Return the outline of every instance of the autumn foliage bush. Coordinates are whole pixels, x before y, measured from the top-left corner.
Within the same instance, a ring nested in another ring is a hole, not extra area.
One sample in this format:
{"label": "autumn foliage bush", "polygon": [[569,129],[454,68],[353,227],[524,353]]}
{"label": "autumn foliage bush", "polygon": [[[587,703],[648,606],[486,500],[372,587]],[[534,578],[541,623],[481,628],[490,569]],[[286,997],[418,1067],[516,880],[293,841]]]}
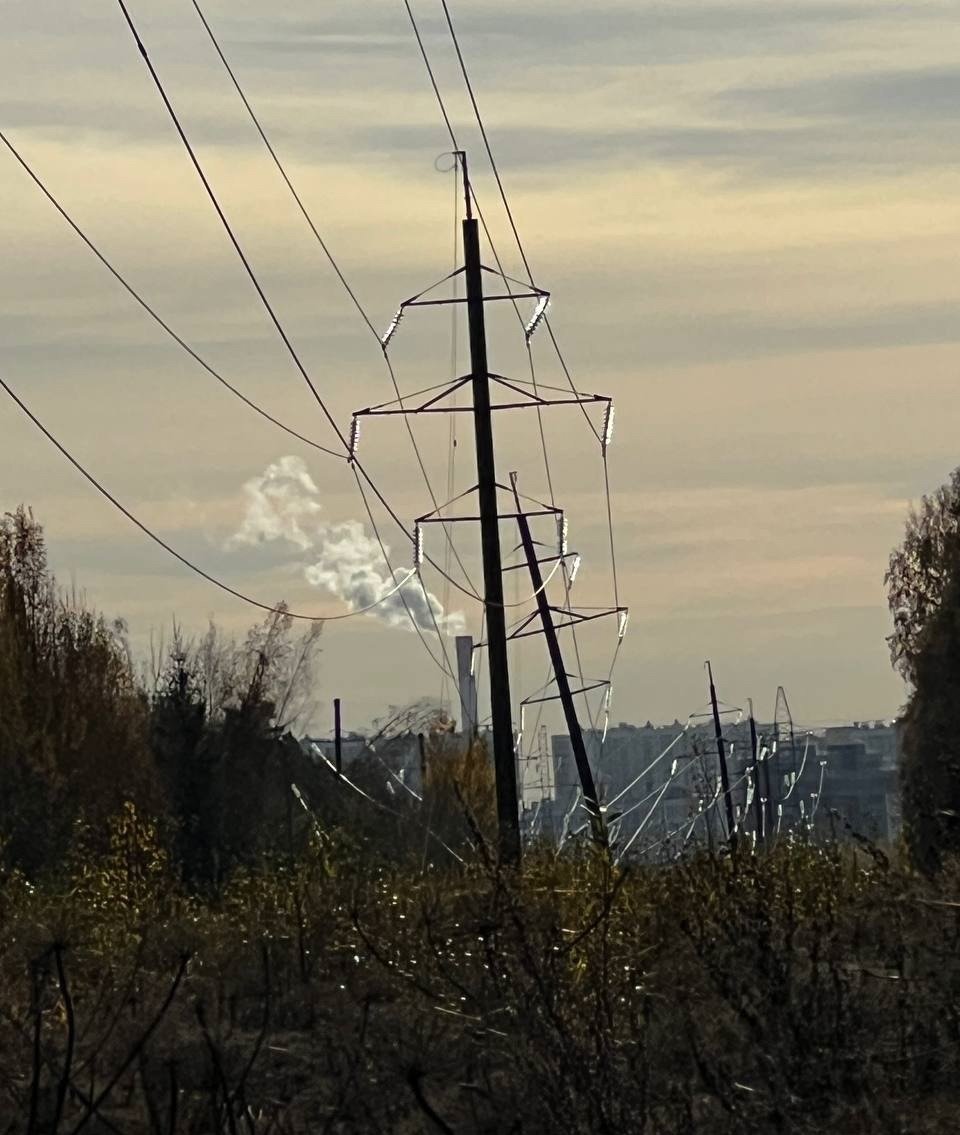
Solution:
{"label": "autumn foliage bush", "polygon": [[0,982],[0,1132],[197,1135],[432,1132],[691,1135],[754,1132],[944,1133],[956,1131],[960,1061],[960,870],[947,853],[936,876],[918,875],[896,852],[867,844],[819,846],[788,837],[763,853],[693,854],[664,865],[614,865],[607,853],[574,840],[561,856],[550,847],[530,847],[521,871],[502,869],[493,851],[494,799],[488,760],[479,745],[462,753],[438,736],[425,736],[422,800],[384,790],[388,744],[351,770],[352,790],[305,757],[289,736],[317,638],[295,638],[281,611],[237,643],[211,632],[194,642],[176,631],[146,680],[135,672],[122,630],[58,591],[46,568],[41,532],[23,511],[0,524]]}

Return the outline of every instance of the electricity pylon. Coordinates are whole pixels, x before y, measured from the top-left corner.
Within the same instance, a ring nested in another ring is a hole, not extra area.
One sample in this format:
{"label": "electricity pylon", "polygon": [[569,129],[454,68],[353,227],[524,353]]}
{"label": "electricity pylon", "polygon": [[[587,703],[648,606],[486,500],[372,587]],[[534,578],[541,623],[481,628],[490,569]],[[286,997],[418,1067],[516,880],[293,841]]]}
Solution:
{"label": "electricity pylon", "polygon": [[[424,560],[423,527],[432,523],[447,526],[463,521],[479,521],[484,583],[483,600],[487,638],[482,644],[488,651],[493,756],[496,784],[500,859],[515,865],[521,858],[516,740],[511,709],[508,642],[531,634],[545,634],[557,692],[521,702],[561,700],[595,839],[605,841],[602,814],[574,703],[574,695],[609,684],[605,680],[573,690],[563,662],[557,631],[612,614],[620,615],[620,638],[625,630],[627,608],[617,607],[586,613],[550,606],[539,565],[576,558],[566,547],[566,523],[562,510],[552,506],[524,507],[514,473],[509,488],[497,480],[493,425],[494,411],[593,404],[606,407],[601,445],[607,446],[612,425],[612,400],[601,395],[572,393],[572,397],[548,398],[489,370],[484,312],[487,302],[533,300],[536,304],[524,331],[528,343],[545,315],[550,296],[547,291],[509,279],[483,265],[465,152],[454,153],[462,169],[466,211],[462,226],[464,264],[442,281],[465,276],[466,297],[431,298],[437,284],[403,302],[380,342],[385,352],[404,315],[412,308],[466,303],[470,340],[471,371],[409,406],[402,398],[355,412],[350,437],[351,459],[356,453],[361,418],[375,416],[464,413],[473,414],[476,449],[477,484],[415,522],[415,559],[418,569]],[[499,523],[509,519],[517,521],[537,608],[508,632],[503,587],[503,568]],[[539,558],[528,521],[536,517],[552,517],[558,528],[557,554]],[[475,493],[478,513],[450,516],[443,510]],[[484,294],[485,272],[498,276],[510,291]],[[454,393],[469,385],[473,402],[466,406],[451,400]],[[500,492],[511,496],[514,508],[501,509]],[[491,391],[510,392],[507,401],[494,401]],[[530,629],[539,615],[540,629]],[[555,624],[554,614],[565,620]]]}

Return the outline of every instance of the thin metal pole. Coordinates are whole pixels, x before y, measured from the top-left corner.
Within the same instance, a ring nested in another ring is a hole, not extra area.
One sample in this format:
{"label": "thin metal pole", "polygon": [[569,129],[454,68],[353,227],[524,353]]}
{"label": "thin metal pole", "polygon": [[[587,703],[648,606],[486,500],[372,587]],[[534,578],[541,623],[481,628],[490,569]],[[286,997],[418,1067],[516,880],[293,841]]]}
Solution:
{"label": "thin metal pole", "polygon": [[727,822],[727,837],[732,851],[736,845],[736,837],[735,824],[730,788],[725,746],[720,719],[717,695],[713,677],[711,664],[709,660],[705,663],[708,673],[711,705],[715,730],[715,737],[720,768],[721,784],[725,802],[725,811]]}
{"label": "thin metal pole", "polygon": [[341,698],[334,698],[334,733],[335,755],[335,765],[338,776],[342,771],[342,744],[341,721]]}
{"label": "thin metal pole", "polygon": [[587,755],[582,732],[563,659],[555,626],[527,516],[523,513],[514,473],[510,475],[517,506],[517,522],[551,662],[558,693],[562,704],[570,741],[586,804],[590,814],[594,840],[606,846],[607,839],[595,783]]}
{"label": "thin metal pole", "polygon": [[749,703],[749,722],[751,743],[752,763],[753,795],[757,841],[758,846],[765,842],[767,831],[761,794],[759,778],[759,744],[753,708],[752,698]]}
{"label": "thin metal pole", "polygon": [[492,719],[493,754],[496,782],[500,858],[504,863],[519,864],[521,849],[516,762],[511,709],[495,461],[485,327],[483,285],[477,220],[472,216],[470,192],[465,157],[462,155],[468,214],[462,225],[465,260],[465,275],[471,358],[471,375],[476,447],[479,513],[480,517]]}

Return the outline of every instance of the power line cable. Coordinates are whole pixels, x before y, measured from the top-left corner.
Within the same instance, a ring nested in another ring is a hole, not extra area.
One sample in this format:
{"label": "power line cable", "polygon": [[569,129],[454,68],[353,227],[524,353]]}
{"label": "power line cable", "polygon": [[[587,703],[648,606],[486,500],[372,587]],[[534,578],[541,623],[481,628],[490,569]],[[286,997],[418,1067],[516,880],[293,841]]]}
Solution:
{"label": "power line cable", "polygon": [[[528,277],[532,283],[533,276],[509,204],[459,44],[447,4],[444,0],[443,5],[447,22],[488,156]],[[409,1],[403,1],[432,87],[454,149],[460,148],[417,22]],[[619,600],[609,483],[604,445],[605,488],[615,601],[619,607]],[[474,190],[470,191],[501,276],[508,280]],[[553,501],[553,486],[542,416],[538,407],[537,415],[540,438],[549,490]],[[551,328],[550,337],[571,390],[579,397],[579,392],[574,383]],[[532,382],[536,391],[537,379],[531,345],[528,338],[526,343]],[[601,441],[600,435],[581,404],[581,410],[594,436]],[[575,656],[582,675],[579,644],[574,630],[573,639]],[[583,695],[592,729],[596,726],[589,698]],[[570,588],[564,571],[566,606],[570,606]],[[611,679],[620,648],[619,639],[611,667]],[[524,322],[515,300],[513,305],[522,326]],[[538,713],[539,724],[541,709]]]}
{"label": "power line cable", "polygon": [[[477,123],[506,214],[529,281],[533,285],[534,276],[525,251],[493,152],[453,22],[447,0],[441,0],[443,11]],[[550,336],[561,365],[573,391],[579,394],[551,329]],[[599,435],[587,416],[587,423],[599,441]],[[545,318],[545,326],[550,327],[549,319]]]}
{"label": "power line cable", "polygon": [[[246,94],[219,41],[197,0],[192,0],[193,6],[212,45],[240,98],[254,126],[305,221],[367,328],[376,341],[401,408],[404,404],[392,363],[378,331],[321,234]],[[404,416],[404,424],[426,487],[435,509],[439,506],[409,417]],[[459,567],[465,578],[473,598],[481,598],[450,538],[447,533],[447,540]]]}
{"label": "power line cable", "polygon": [[[210,374],[227,389],[264,418],[299,440],[329,455],[346,461],[346,454],[339,454],[322,446],[282,423],[240,392],[199,355],[159,314],[108,259],[74,220],[7,136],[0,130],[0,139],[32,180],[69,226],[103,265],[158,325]],[[129,513],[114,498],[108,497],[139,527],[162,547],[191,569],[230,594],[263,610],[277,610],[237,591],[217,580],[186,559],[158,538]],[[411,570],[400,585],[369,607],[358,609],[345,615],[331,616],[312,616],[295,614],[294,617],[322,621],[333,621],[372,610],[405,586],[417,573]],[[412,623],[434,663],[440,665],[423,638],[421,631],[408,607]],[[56,441],[58,447],[87,477],[87,474]],[[384,558],[391,575],[397,576],[385,554]],[[98,483],[88,475],[88,480],[98,488]],[[25,406],[16,399],[24,411],[29,414]],[[39,428],[43,429],[39,422],[35,421]]]}
{"label": "power line cable", "polygon": [[198,352],[185,341],[101,251],[94,242],[67,211],[23,155],[14,145],[4,132],[0,130],[0,140],[66,223],[107,270],[159,327],[208,373],[229,391],[266,420],[298,440],[324,453],[342,460],[346,460],[346,455],[323,446],[288,426],[273,416],[241,392],[200,356]]}
{"label": "power line cable", "polygon": [[[187,135],[123,0],[117,1],[136,45],[142,56],[155,86],[207,195],[261,302],[287,351],[347,453],[352,452],[349,443],[337,425],[299,356],[259,280],[222,207]],[[353,455],[350,462],[363,477],[369,487],[406,538],[412,540],[411,534],[359,460]],[[452,577],[451,584],[464,594],[482,602],[483,598],[474,590],[468,590]],[[442,568],[430,558],[431,565],[442,573]]]}
{"label": "power line cable", "polygon": [[[433,605],[416,568],[413,571],[424,594],[424,600],[431,617],[440,644],[443,657],[442,662],[437,659],[428,645],[417,620],[409,606],[403,592],[399,592],[401,601],[420,640],[431,659],[442,671],[445,675],[453,676],[453,672],[448,652]],[[357,485],[372,531],[388,568],[392,572],[385,543],[382,538],[371,507],[362,485],[358,471],[353,469]]]}
{"label": "power line cable", "polygon": [[315,385],[277,314],[232,227],[211,185],[141,38],[124,0],[117,1],[128,27],[162,101],[209,199],[263,306],[296,367],[341,443],[345,451],[349,451],[349,445]]}
{"label": "power line cable", "polygon": [[[451,501],[456,493],[456,462],[458,441],[457,432],[458,413],[449,414],[448,426],[447,455],[446,500]],[[455,160],[453,169],[454,175],[454,209],[452,255],[454,270],[459,263],[460,217],[460,176],[459,165]],[[451,308],[449,372],[451,383],[456,380],[458,368],[458,327],[459,313],[454,304]],[[445,547],[444,562],[444,572],[449,575],[451,567],[452,532]],[[450,606],[450,587],[448,581],[444,580],[441,601],[444,611]],[[446,676],[441,684],[440,705],[446,705],[448,693]],[[453,276],[454,299],[459,296],[459,276]],[[458,406],[459,390],[453,389],[453,409]],[[457,693],[458,682],[454,682],[450,697],[452,701]]]}
{"label": "power line cable", "polygon": [[367,313],[320,233],[262,125],[223,50],[220,43],[197,0],[192,0],[193,6],[215,50],[261,139],[301,213],[359,314],[373,335],[379,338],[378,333]]}
{"label": "power line cable", "polygon": [[[447,0],[440,0],[464,81],[499,192],[518,250],[529,280],[533,283],[534,277],[512,211],[479,107],[454,25]],[[603,452],[605,491],[615,604],[619,606],[619,592],[608,463],[605,441],[599,435],[582,407],[587,422],[601,444]],[[578,393],[548,318],[544,319],[545,324],[559,361],[573,391]]]}
{"label": "power line cable", "polygon": [[179,552],[134,515],[110,490],[81,464],[52,433],[4,379],[0,376],[0,386],[31,422],[74,468],[108,501],[145,535],[189,570],[221,590],[251,606],[270,613],[282,613],[296,619],[314,622],[329,622],[341,620],[370,612],[397,593],[417,574],[413,570],[389,592],[367,607],[336,615],[310,615],[289,610],[282,606],[266,604],[249,596],[224,582],[196,564]]}

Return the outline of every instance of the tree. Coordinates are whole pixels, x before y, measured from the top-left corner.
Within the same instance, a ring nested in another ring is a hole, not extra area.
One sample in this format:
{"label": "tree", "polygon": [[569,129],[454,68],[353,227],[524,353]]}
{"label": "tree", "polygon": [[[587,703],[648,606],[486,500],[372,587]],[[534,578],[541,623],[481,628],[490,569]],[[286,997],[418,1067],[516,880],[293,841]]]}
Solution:
{"label": "tree", "polygon": [[941,606],[951,581],[960,576],[960,467],[952,473],[948,482],[931,495],[922,497],[919,508],[910,508],[903,544],[892,552],[885,580],[894,627],[888,641],[894,666],[911,685],[915,685],[916,661],[923,648],[925,631]]}
{"label": "tree", "polygon": [[165,784],[175,828],[173,840],[185,881],[193,887],[218,888],[235,865],[253,863],[262,853],[289,849],[292,801],[291,782],[303,780],[303,767],[309,763],[288,732],[309,709],[321,627],[315,623],[298,638],[293,635],[293,621],[282,606],[249,632],[242,645],[222,635],[213,624],[200,642],[189,642],[175,625],[171,644],[155,684],[151,708],[151,744]]}
{"label": "tree", "polygon": [[892,553],[885,579],[895,629],[888,639],[893,664],[907,681],[911,691],[902,721],[901,785],[906,840],[915,864],[928,873],[938,870],[946,854],[960,851],[960,724],[956,712],[960,701],[960,468],[933,494],[922,498],[919,508],[910,510],[903,544]]}
{"label": "tree", "polygon": [[146,702],[134,672],[122,623],[110,624],[76,595],[61,591],[48,567],[43,530],[26,508],[0,518],[0,784],[0,835],[5,839],[7,858],[32,874],[62,861],[75,823],[82,818],[104,833],[106,820],[130,799],[149,813],[160,806],[158,786],[146,741]]}

